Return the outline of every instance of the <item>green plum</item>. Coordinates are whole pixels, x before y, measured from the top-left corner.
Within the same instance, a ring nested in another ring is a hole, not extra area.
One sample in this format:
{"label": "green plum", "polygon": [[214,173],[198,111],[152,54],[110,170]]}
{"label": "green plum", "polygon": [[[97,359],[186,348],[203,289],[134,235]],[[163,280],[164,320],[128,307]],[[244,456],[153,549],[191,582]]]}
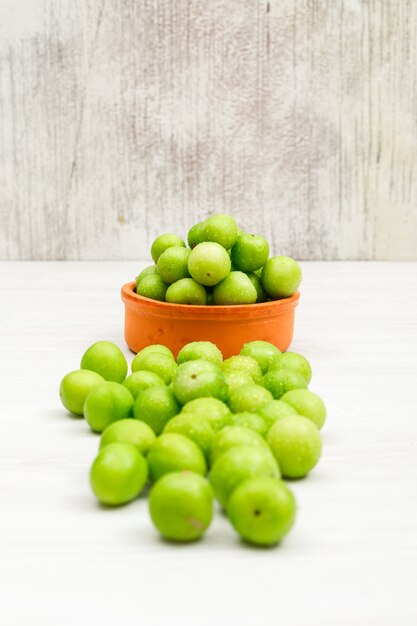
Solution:
{"label": "green plum", "polygon": [[184,345],[179,352],[177,358],[177,363],[179,365],[187,361],[201,359],[211,362],[218,366],[221,366],[223,359],[222,354],[218,347],[214,343],[207,341],[195,341]]}
{"label": "green plum", "polygon": [[169,420],[164,429],[163,433],[177,433],[186,436],[197,444],[206,456],[208,454],[215,432],[209,421],[202,417],[189,412],[183,412]]}
{"label": "green plum", "polygon": [[322,428],[326,419],[326,408],[322,399],[312,392],[306,389],[296,389],[288,392],[281,397],[282,402],[283,402],[290,406],[298,413],[308,418],[316,425],[318,429]]}
{"label": "green plum", "polygon": [[226,404],[220,400],[214,397],[200,397],[186,403],[183,407],[181,413],[190,413],[197,417],[201,417],[208,421],[212,428],[216,431],[220,430],[230,422],[231,416],[230,410]]}
{"label": "green plum", "polygon": [[163,281],[161,277],[157,273],[152,275],[148,275],[143,278],[138,285],[136,291],[138,295],[151,299],[159,301],[165,301],[165,298],[168,287],[168,284]]}
{"label": "green plum", "polygon": [[264,237],[245,233],[239,236],[231,251],[231,260],[234,267],[238,270],[245,272],[252,272],[262,267],[267,260],[269,255],[269,245]]}
{"label": "green plum", "polygon": [[192,278],[182,278],[168,287],[165,297],[166,302],[172,303],[194,305],[206,305],[207,301],[207,294],[204,287]]}
{"label": "green plum", "polygon": [[232,425],[245,427],[250,429],[256,432],[262,436],[266,435],[268,429],[266,421],[260,416],[256,413],[247,411],[241,411],[243,412],[234,413],[232,416]]}
{"label": "green plum", "polygon": [[134,445],[145,457],[156,438],[155,434],[149,426],[143,422],[132,418],[127,418],[111,423],[102,433],[100,443],[100,449],[110,444],[118,442],[121,443],[129,443]]}
{"label": "green plum", "polygon": [[155,373],[163,380],[166,385],[170,384],[178,368],[175,359],[161,352],[155,351],[137,355],[132,362],[132,372],[141,371],[147,371]]}
{"label": "green plum", "polygon": [[173,378],[173,391],[179,403],[183,405],[194,399],[204,397],[212,397],[217,398],[223,401],[227,399],[227,386],[222,371],[215,365],[211,362],[200,359],[199,360],[187,361],[179,366]]}
{"label": "green plum", "polygon": [[135,366],[141,359],[143,357],[151,353],[161,353],[172,358],[174,360],[175,360],[174,356],[170,349],[166,346],[162,344],[152,344],[145,347],[138,352],[132,362],[132,372],[136,371],[135,370]]}
{"label": "green plum", "polygon": [[262,382],[262,372],[256,360],[249,356],[235,355],[223,361],[221,368],[224,373],[235,371],[243,372],[249,375],[252,379],[254,383],[259,384]]}
{"label": "green plum", "polygon": [[71,372],[65,375],[60,384],[60,388],[59,392],[61,401],[64,407],[70,412],[76,415],[82,416],[84,404],[86,398],[92,388],[101,383],[105,382],[104,378],[96,372],[85,369],[80,369]]}
{"label": "green plum", "polygon": [[289,390],[307,388],[307,383],[303,375],[294,370],[288,369],[270,369],[262,380],[262,385],[272,393],[274,399],[280,399]]}
{"label": "green plum", "polygon": [[151,249],[151,255],[153,260],[156,265],[159,258],[165,250],[171,247],[186,247],[184,241],[179,237],[173,234],[162,234],[156,238],[152,244]]}
{"label": "green plum", "polygon": [[87,396],[84,405],[84,416],[91,429],[96,432],[101,432],[110,424],[118,420],[130,417],[132,413],[134,401],[132,396],[128,389],[120,383],[106,381],[93,387]]}
{"label": "green plum", "polygon": [[276,420],[270,429],[267,436],[267,441],[271,450],[280,466],[283,476],[289,478],[301,478],[308,474],[315,466],[318,462],[321,455],[322,444],[319,431],[312,421],[305,417],[300,415],[296,415]]}
{"label": "green plum", "polygon": [[204,226],[202,230],[203,241],[208,242],[213,242],[217,243],[227,250],[233,247],[236,242],[238,237],[238,232],[237,225],[233,217],[225,214],[217,214],[210,217],[204,222]]}
{"label": "green plum", "polygon": [[189,230],[187,239],[189,247],[192,249],[198,244],[203,242],[205,234],[205,222],[200,222],[196,224]]}
{"label": "green plum", "polygon": [[160,386],[155,386],[142,391],[136,399],[133,408],[133,415],[135,419],[140,420],[149,425],[157,436],[162,432],[169,420],[180,412],[180,407],[171,389]]}
{"label": "green plum", "polygon": [[237,486],[230,497],[227,507],[227,514],[233,526],[243,539],[257,545],[266,546],[276,544],[290,531],[295,521],[296,509],[296,502],[293,494],[283,481],[270,478],[249,478]]}
{"label": "green plum", "polygon": [[260,340],[245,343],[240,352],[241,355],[248,356],[256,360],[261,369],[263,375],[265,374],[276,356],[277,358],[282,352],[274,345],[272,343]]}
{"label": "green plum", "polygon": [[264,405],[273,400],[272,394],[268,390],[261,386],[254,383],[242,386],[234,389],[229,392],[228,405],[232,413],[249,412],[255,412]]}
{"label": "green plum", "polygon": [[147,458],[149,466],[149,472],[151,480],[155,481],[159,479],[164,475],[171,472],[186,470],[191,471],[204,476],[207,471],[207,467],[204,455],[202,451],[196,443],[187,437],[180,434],[171,432],[163,434],[157,438],[150,448]]}
{"label": "green plum", "polygon": [[297,415],[297,411],[292,407],[284,402],[282,400],[273,400],[265,405],[258,409],[257,413],[263,418],[266,423],[268,430],[276,420],[285,417],[289,417],[292,415]]}
{"label": "green plum", "polygon": [[230,259],[225,249],[220,244],[213,242],[204,242],[195,246],[191,252],[188,261],[188,270],[193,279],[202,285],[209,286],[213,286],[220,282],[230,273],[231,265]]}
{"label": "green plum", "polygon": [[211,469],[209,479],[215,496],[222,506],[226,506],[229,498],[234,490],[240,483],[249,478],[256,477],[268,477],[279,479],[281,475],[278,465],[270,451],[266,448],[246,446],[236,446],[221,455],[214,463]]}
{"label": "green plum", "polygon": [[189,277],[188,266],[188,259],[190,254],[190,250],[186,248],[177,246],[179,247],[171,247],[166,249],[159,257],[157,264],[157,270],[159,275],[165,283],[170,285],[184,278]]}
{"label": "green plum", "polygon": [[126,359],[120,349],[114,343],[107,341],[99,341],[90,346],[85,352],[81,360],[81,369],[94,371],[102,376],[105,380],[120,383],[125,379],[128,369]]}
{"label": "green plum", "polygon": [[215,305],[228,305],[251,304],[255,303],[257,298],[257,292],[252,282],[245,273],[238,271],[231,271],[223,280],[216,285],[213,291],[213,301]]}
{"label": "green plum", "polygon": [[292,352],[285,352],[276,356],[272,361],[268,369],[291,369],[295,370],[305,377],[305,379],[308,385],[311,381],[312,373],[311,366],[305,357],[300,354]]}
{"label": "green plum", "polygon": [[246,384],[252,384],[253,380],[250,375],[243,371],[233,370],[223,372],[229,391],[230,395],[231,390]]}
{"label": "green plum", "polygon": [[147,481],[148,475],[148,467],[145,459],[136,447],[129,443],[118,443],[110,444],[101,449],[93,463],[90,472],[90,482],[92,490],[99,501],[106,505],[117,506],[127,503],[136,498],[142,491]]}
{"label": "green plum", "polygon": [[132,395],[135,400],[139,394],[146,389],[150,387],[159,386],[165,386],[165,384],[161,377],[153,372],[144,370],[140,371],[136,371],[129,375],[122,384],[129,390]]}
{"label": "green plum", "polygon": [[152,521],[157,529],[163,537],[169,540],[183,542],[196,540],[201,537],[209,526],[213,516],[213,496],[211,488],[207,480],[200,475],[189,471],[182,471],[169,473],[160,478],[152,488],[149,495],[149,508]]}
{"label": "green plum", "polygon": [[148,266],[143,270],[138,275],[135,280],[135,289],[137,290],[139,284],[144,277],[151,275],[155,275],[158,273],[156,265],[151,265],[149,266]]}
{"label": "green plum", "polygon": [[260,447],[265,450],[270,451],[265,441],[261,435],[252,429],[242,425],[230,425],[217,432],[211,444],[209,455],[209,460],[211,465],[223,454],[232,448],[245,446],[254,447]]}
{"label": "green plum", "polygon": [[271,298],[276,299],[284,298],[292,296],[298,288],[302,279],[302,275],[301,268],[295,260],[286,256],[276,256],[267,260],[263,267],[261,278],[262,284],[265,290]]}
{"label": "green plum", "polygon": [[268,297],[266,292],[264,289],[261,281],[257,274],[253,272],[250,272],[246,274],[252,283],[256,290],[257,294],[256,303],[261,303],[266,301]]}

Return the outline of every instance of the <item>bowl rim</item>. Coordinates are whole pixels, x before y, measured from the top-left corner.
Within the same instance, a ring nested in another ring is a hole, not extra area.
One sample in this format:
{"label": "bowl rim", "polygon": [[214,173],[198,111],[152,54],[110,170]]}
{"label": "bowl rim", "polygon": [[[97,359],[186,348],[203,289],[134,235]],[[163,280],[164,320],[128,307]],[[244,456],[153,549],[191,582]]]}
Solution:
{"label": "bowl rim", "polygon": [[286,313],[297,306],[300,296],[300,292],[296,291],[293,295],[289,297],[262,303],[231,305],[194,305],[174,303],[170,303],[163,301],[154,300],[137,294],[134,290],[135,282],[132,281],[122,286],[121,291],[121,297],[126,306],[128,306],[138,312],[141,310],[147,310],[155,315],[172,317],[187,314],[191,317],[195,317],[207,319],[221,319],[236,316],[243,318],[262,317],[266,318]]}

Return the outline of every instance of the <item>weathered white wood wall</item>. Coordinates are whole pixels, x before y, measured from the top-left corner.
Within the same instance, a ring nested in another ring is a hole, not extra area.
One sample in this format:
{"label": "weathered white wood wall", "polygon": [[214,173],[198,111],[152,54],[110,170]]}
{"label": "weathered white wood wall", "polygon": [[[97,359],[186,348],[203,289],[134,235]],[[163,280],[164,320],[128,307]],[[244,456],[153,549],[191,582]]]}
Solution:
{"label": "weathered white wood wall", "polygon": [[215,211],[232,212],[247,229],[268,235],[276,253],[288,253],[302,259],[417,259],[417,2],[413,0],[25,0],[0,0],[0,258],[5,259],[146,259],[151,239],[163,230],[184,234],[192,223]]}

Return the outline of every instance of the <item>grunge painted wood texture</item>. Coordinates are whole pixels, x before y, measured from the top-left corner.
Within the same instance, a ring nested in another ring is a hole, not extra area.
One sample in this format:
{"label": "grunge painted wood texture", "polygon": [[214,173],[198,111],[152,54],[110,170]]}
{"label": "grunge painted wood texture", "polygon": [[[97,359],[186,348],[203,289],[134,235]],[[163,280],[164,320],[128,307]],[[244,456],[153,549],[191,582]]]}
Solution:
{"label": "grunge painted wood texture", "polygon": [[233,213],[244,228],[267,235],[275,253],[291,254],[301,259],[417,259],[417,100],[416,93],[417,3],[410,0],[332,0],[258,0],[0,0],[0,259],[146,259],[151,240],[162,231],[184,233],[193,222],[217,211]]}

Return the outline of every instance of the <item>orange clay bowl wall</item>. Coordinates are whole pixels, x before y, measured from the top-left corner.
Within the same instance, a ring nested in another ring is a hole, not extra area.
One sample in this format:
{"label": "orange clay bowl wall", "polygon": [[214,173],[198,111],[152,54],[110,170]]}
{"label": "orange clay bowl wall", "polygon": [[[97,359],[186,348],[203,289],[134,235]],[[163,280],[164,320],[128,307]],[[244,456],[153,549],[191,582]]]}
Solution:
{"label": "orange clay bowl wall", "polygon": [[122,287],[121,295],[125,306],[125,340],[130,349],[136,353],[146,346],[157,343],[166,345],[176,357],[180,349],[187,343],[194,341],[210,341],[217,345],[225,358],[238,354],[245,343],[256,340],[268,341],[277,346],[283,352],[290,346],[293,336],[295,311],[299,298],[298,291],[290,297],[263,303],[227,306],[203,306],[168,303],[149,299],[139,295],[134,291],[135,283],[131,282]]}

